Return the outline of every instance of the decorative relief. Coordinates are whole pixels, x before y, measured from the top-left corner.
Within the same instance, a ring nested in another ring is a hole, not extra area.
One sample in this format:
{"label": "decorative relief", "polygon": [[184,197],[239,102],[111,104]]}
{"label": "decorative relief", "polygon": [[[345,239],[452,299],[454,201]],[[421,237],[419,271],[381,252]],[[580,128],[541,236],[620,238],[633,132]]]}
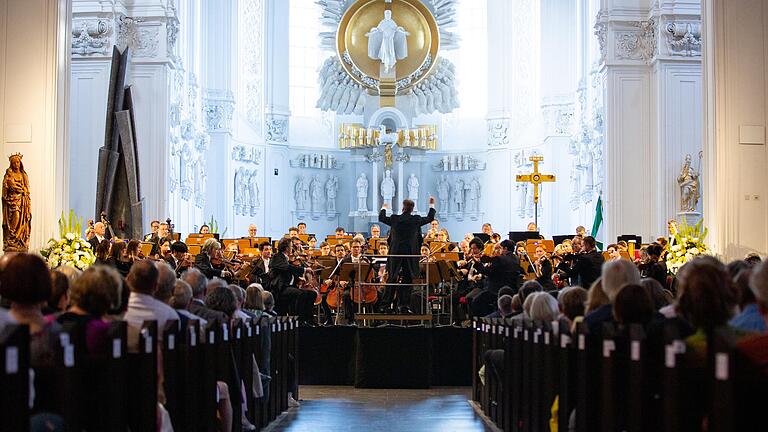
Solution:
{"label": "decorative relief", "polygon": [[343,167],[343,163],[339,162],[334,154],[329,154],[313,153],[311,154],[301,154],[289,161],[290,166],[296,168],[305,168],[328,169],[340,169]]}
{"label": "decorative relief", "polygon": [[575,113],[575,106],[571,101],[564,103],[552,103],[543,105],[542,110],[546,136],[564,136],[572,133]]}
{"label": "decorative relief", "polygon": [[651,19],[647,21],[635,21],[628,24],[635,29],[629,30],[619,30],[615,32],[615,50],[617,59],[624,60],[639,60],[649,62],[656,56],[656,33],[657,25],[655,19]]}
{"label": "decorative relief", "polygon": [[595,31],[594,32],[598,40],[600,52],[600,57],[599,62],[600,64],[604,63],[607,57],[607,23],[601,22],[597,22],[594,27]]}
{"label": "decorative relief", "polygon": [[487,123],[488,127],[488,146],[493,147],[497,147],[504,146],[509,144],[509,132],[510,122],[509,118],[495,118],[491,119],[488,119]]}
{"label": "decorative relief", "polygon": [[227,133],[231,132],[232,120],[234,109],[234,99],[207,99],[204,101],[204,105],[203,109],[206,128],[209,133],[215,133],[222,132]]}
{"label": "decorative relief", "polygon": [[287,116],[272,114],[267,114],[265,121],[265,137],[267,142],[283,144],[288,142],[288,118]]}
{"label": "decorative relief", "polygon": [[701,36],[701,24],[698,22],[669,22],[664,32],[666,44],[670,54],[676,56],[697,57],[701,56],[701,47],[702,43]]}
{"label": "decorative relief", "polygon": [[100,19],[96,20],[88,20],[73,23],[72,34],[72,53],[83,56],[94,54],[108,55],[112,44],[113,26],[111,20],[105,19]]}
{"label": "decorative relief", "polygon": [[179,29],[179,22],[177,18],[173,17],[167,20],[166,25],[166,32],[167,46],[166,48],[168,57],[175,61],[179,61],[179,57],[177,51],[177,44]]}
{"label": "decorative relief", "polygon": [[455,155],[444,155],[436,164],[432,166],[432,171],[467,171],[484,170],[486,167],[486,163],[481,161],[473,156],[469,155],[453,154]]}
{"label": "decorative relief", "polygon": [[239,34],[240,83],[241,88],[239,93],[241,110],[245,118],[256,131],[260,132],[262,128],[262,98],[263,94],[262,85],[263,71],[262,67],[263,25],[263,0],[239,0],[240,29]]}
{"label": "decorative relief", "polygon": [[262,150],[257,147],[245,145],[234,145],[232,151],[232,160],[237,161],[251,163],[258,165],[261,163]]}

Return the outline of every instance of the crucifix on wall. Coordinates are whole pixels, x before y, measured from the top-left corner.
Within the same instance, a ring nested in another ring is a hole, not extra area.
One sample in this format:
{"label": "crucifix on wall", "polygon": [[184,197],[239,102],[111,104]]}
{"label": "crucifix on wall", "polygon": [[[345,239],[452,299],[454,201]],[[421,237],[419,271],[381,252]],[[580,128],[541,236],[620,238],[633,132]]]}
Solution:
{"label": "crucifix on wall", "polygon": [[529,159],[533,164],[533,173],[522,175],[516,175],[516,182],[521,182],[530,183],[533,185],[534,219],[535,223],[538,227],[538,214],[539,192],[539,186],[544,182],[555,182],[556,178],[555,175],[539,173],[538,164],[544,160],[543,156],[533,155]]}

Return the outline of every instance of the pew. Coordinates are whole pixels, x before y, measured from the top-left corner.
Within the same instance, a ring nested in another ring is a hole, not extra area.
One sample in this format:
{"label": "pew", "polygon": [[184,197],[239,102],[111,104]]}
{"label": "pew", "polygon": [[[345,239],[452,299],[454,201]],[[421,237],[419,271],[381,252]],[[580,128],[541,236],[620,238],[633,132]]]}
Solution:
{"label": "pew", "polygon": [[0,418],[3,423],[4,430],[11,431],[24,431],[29,430],[29,396],[30,342],[29,330],[27,326],[15,325],[6,325],[0,332],[0,388],[4,389],[0,393]]}

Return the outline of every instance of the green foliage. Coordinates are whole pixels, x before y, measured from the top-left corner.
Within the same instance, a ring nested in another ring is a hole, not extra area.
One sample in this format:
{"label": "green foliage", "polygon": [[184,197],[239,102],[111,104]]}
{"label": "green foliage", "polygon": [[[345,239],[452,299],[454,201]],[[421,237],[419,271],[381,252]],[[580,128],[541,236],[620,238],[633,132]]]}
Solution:
{"label": "green foliage", "polygon": [[76,216],[74,210],[71,209],[68,218],[65,218],[64,212],[62,210],[61,216],[58,222],[59,227],[59,231],[60,237],[64,237],[68,233],[75,233],[80,236],[82,232],[83,218]]}
{"label": "green foliage", "polygon": [[[210,233],[219,233],[219,229],[217,221],[214,218],[212,214],[210,220],[206,223],[209,227],[210,231]],[[225,228],[223,233],[221,233],[220,237],[223,237],[222,238],[226,236],[227,228]]]}

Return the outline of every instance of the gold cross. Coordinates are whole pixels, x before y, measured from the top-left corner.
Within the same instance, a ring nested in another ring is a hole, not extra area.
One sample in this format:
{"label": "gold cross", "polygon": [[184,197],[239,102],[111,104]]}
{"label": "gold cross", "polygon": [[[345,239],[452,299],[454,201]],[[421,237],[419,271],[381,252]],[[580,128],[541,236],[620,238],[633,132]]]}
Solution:
{"label": "gold cross", "polygon": [[539,162],[543,161],[543,156],[532,156],[528,159],[533,162],[534,166],[532,174],[520,175],[516,175],[516,182],[524,182],[533,184],[534,194],[534,203],[539,203],[539,185],[544,182],[555,182],[556,178],[555,175],[543,174],[539,172],[538,167]]}

